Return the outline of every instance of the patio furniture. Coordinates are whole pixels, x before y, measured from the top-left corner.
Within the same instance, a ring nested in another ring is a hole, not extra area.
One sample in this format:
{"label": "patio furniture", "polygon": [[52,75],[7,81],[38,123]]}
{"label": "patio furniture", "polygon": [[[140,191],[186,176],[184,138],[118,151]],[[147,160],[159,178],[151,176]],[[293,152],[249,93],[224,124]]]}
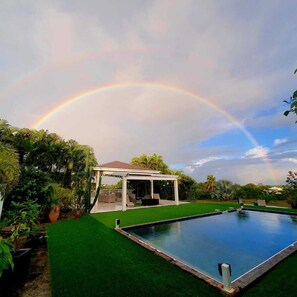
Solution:
{"label": "patio furniture", "polygon": [[160,197],[158,193],[153,194],[153,197],[150,197],[152,196],[148,194],[143,197],[145,198],[142,198],[142,205],[146,206],[149,205],[158,205],[159,203],[159,197]]}
{"label": "patio furniture", "polygon": [[129,200],[135,204],[137,203],[136,195],[133,193],[129,193],[128,196],[129,196]]}
{"label": "patio furniture", "polygon": [[257,205],[260,206],[265,206],[266,208],[266,202],[267,201],[263,200],[258,199],[257,201]]}
{"label": "patio furniture", "polygon": [[126,206],[130,207],[134,207],[135,203],[131,201],[130,195],[128,193],[127,195],[127,200],[126,198],[127,202],[126,200]]}
{"label": "patio furniture", "polygon": [[98,198],[98,202],[113,203],[117,202],[116,201],[116,198],[115,193],[110,193],[112,194],[100,194]]}

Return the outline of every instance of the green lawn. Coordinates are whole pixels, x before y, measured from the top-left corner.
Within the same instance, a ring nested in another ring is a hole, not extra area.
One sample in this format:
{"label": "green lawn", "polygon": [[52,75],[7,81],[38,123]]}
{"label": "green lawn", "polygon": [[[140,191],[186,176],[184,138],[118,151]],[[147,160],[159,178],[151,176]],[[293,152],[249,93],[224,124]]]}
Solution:
{"label": "green lawn", "polygon": [[[93,215],[49,225],[48,230],[48,243],[51,271],[53,297],[74,296],[174,296],[222,296],[221,292],[196,278],[186,273],[119,234],[113,230],[115,218],[120,218],[123,226],[211,212],[215,209],[228,209],[229,204],[205,204],[198,203],[176,206],[140,209],[130,211],[105,213]],[[296,254],[279,265],[262,279],[242,296],[294,296],[297,289],[295,278],[297,274],[297,258]],[[290,291],[283,289],[282,279],[286,279],[286,286]],[[270,291],[273,286],[280,295]]]}

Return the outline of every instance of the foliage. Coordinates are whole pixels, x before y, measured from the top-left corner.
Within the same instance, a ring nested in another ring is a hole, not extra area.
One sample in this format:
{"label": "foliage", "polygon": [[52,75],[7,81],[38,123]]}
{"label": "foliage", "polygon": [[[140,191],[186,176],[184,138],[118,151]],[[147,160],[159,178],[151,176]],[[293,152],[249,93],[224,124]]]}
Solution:
{"label": "foliage", "polygon": [[6,213],[6,217],[9,225],[13,226],[13,232],[11,237],[14,242],[19,236],[29,235],[32,229],[36,224],[39,218],[39,210],[40,206],[35,202],[37,201],[27,200],[28,201],[17,202],[11,201],[11,209]]}
{"label": "foliage", "polygon": [[243,186],[242,185],[242,189],[245,193],[245,198],[248,199],[260,199],[261,196],[265,187],[256,185],[252,183],[250,183]]}
{"label": "foliage", "polygon": [[297,172],[289,171],[287,175],[286,182],[288,186],[292,188],[297,189]]}
{"label": "foliage", "polygon": [[36,200],[39,205],[45,206],[52,195],[52,189],[50,186],[50,180],[45,172],[33,166],[24,166],[22,169],[20,180],[18,184],[8,196],[8,200],[13,201]]}
{"label": "foliage", "polygon": [[195,195],[195,199],[204,200],[210,200],[211,198],[211,193],[205,189],[205,183],[196,183],[194,187]]}
{"label": "foliage", "polygon": [[207,177],[207,181],[205,182],[204,187],[205,191],[209,192],[213,192],[214,190],[215,185],[216,181],[216,180],[215,176],[211,175],[208,175]]}
{"label": "foliage", "polygon": [[162,171],[160,172],[163,174],[170,174],[170,172],[169,168],[163,161],[163,160],[162,156],[154,154],[152,156],[148,156],[144,154],[143,154],[139,157],[135,157],[131,160],[131,164],[134,165],[135,165],[148,168],[152,170]]}
{"label": "foliage", "polygon": [[17,153],[10,145],[0,142],[0,184],[2,183],[7,185],[8,186],[6,190],[7,190],[12,186],[16,184],[18,180],[20,172],[19,162],[19,158]]}
{"label": "foliage", "polygon": [[56,183],[51,183],[50,186],[51,186],[53,190],[53,194],[52,197],[50,196],[48,196],[52,199],[50,199],[49,203],[51,208],[56,205],[60,205],[63,209],[70,209],[73,205],[75,198],[75,197],[72,190],[71,189],[62,187],[60,184]]}
{"label": "foliage", "polygon": [[220,180],[215,183],[214,191],[210,193],[212,194],[211,195],[212,199],[219,200],[217,201],[224,200],[228,200],[233,199],[234,195],[233,191],[232,184],[230,181],[226,180]]}
{"label": "foliage", "polygon": [[2,274],[5,269],[9,269],[9,268],[13,269],[14,267],[13,259],[12,256],[11,251],[13,247],[13,246],[10,240],[8,239],[4,239],[4,238],[0,236],[0,279],[2,275]]}
{"label": "foliage", "polygon": [[178,170],[175,170],[170,172],[174,175],[178,175],[179,179],[178,180],[178,185],[179,195],[180,199],[188,199],[195,195],[194,190],[194,186],[196,183],[196,181],[192,178],[184,174],[182,171]]}
{"label": "foliage", "polygon": [[[148,156],[143,153],[140,157],[136,157],[131,160],[131,165],[136,165],[159,171],[163,174],[171,174],[179,176],[178,185],[179,191],[179,195],[181,199],[188,199],[192,196],[195,196],[195,190],[194,192],[196,182],[194,179],[184,174],[182,171],[178,170],[171,171],[168,166],[168,165],[164,163],[162,156],[155,154]],[[164,199],[173,199],[173,186],[172,182],[162,181],[156,181],[154,184],[154,191],[160,194],[160,197]],[[148,181],[130,181],[129,188],[136,188],[137,193],[141,193],[143,195],[149,192],[150,186]]]}
{"label": "foliage", "polygon": [[291,204],[292,208],[297,208],[297,172],[289,171],[287,175],[287,179],[286,180],[287,186],[285,190],[286,195],[288,198],[288,202]]}
{"label": "foliage", "polygon": [[[10,208],[10,201],[36,200],[41,207],[41,211],[49,207],[59,199],[64,208],[69,208],[73,203],[74,194],[77,197],[78,201],[82,200],[88,184],[86,180],[86,169],[98,165],[92,148],[85,145],[81,145],[73,139],[65,141],[58,135],[54,133],[50,133],[46,130],[33,130],[25,128],[21,129],[12,127],[4,120],[0,120],[0,137],[1,141],[5,147],[9,147],[17,153],[16,156],[19,157],[20,171],[20,181],[7,197],[8,198],[4,206]],[[2,181],[2,175],[1,166],[5,166],[1,158],[1,148],[0,150],[0,185]],[[54,190],[52,184],[56,184]]]}
{"label": "foliage", "polygon": [[[284,102],[290,105],[290,109],[285,111],[284,114],[286,116],[287,116],[291,113],[295,114],[297,117],[297,90],[295,91],[294,91],[292,96],[288,102],[288,100],[284,100]],[[297,68],[294,73],[295,75],[297,72]],[[295,122],[296,124],[297,122],[297,121]]]}

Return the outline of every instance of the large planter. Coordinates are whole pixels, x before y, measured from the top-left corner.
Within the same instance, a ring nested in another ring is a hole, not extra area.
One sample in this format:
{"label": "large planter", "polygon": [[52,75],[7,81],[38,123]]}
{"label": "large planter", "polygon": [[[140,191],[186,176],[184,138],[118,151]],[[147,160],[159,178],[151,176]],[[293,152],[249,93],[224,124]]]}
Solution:
{"label": "large planter", "polygon": [[1,296],[14,296],[12,294],[14,290],[13,288],[20,286],[20,285],[26,276],[27,275],[30,262],[32,248],[24,248],[24,249],[20,249],[15,251],[16,252],[12,252],[14,265],[14,269],[4,270],[1,278],[0,279]]}
{"label": "large planter", "polygon": [[58,219],[60,214],[60,206],[57,205],[53,207],[53,210],[52,208],[48,215],[50,222],[54,223],[57,222]]}

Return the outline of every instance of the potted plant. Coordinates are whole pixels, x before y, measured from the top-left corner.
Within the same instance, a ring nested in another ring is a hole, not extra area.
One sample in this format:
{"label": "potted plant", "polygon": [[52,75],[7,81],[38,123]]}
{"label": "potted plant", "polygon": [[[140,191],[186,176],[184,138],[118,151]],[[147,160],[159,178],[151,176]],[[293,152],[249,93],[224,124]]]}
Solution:
{"label": "potted plant", "polygon": [[47,201],[45,208],[48,212],[48,219],[49,219],[51,223],[53,223],[57,222],[58,219],[60,214],[60,201],[57,188],[59,187],[59,185],[54,183],[52,183],[49,188],[49,190],[50,190],[48,194]]}
{"label": "potted plant", "polygon": [[11,209],[7,212],[6,216],[8,225],[10,225],[12,234],[11,234],[10,238],[14,245],[15,249],[19,249],[23,247],[31,231],[33,226],[35,226],[39,218],[39,210],[40,206],[35,201],[30,200],[19,202],[11,201]]}
{"label": "potted plant", "polygon": [[48,214],[48,217],[51,223],[53,223],[57,222],[58,219],[60,215],[60,207],[58,199],[56,200],[52,200],[52,202],[50,206],[50,210]]}

